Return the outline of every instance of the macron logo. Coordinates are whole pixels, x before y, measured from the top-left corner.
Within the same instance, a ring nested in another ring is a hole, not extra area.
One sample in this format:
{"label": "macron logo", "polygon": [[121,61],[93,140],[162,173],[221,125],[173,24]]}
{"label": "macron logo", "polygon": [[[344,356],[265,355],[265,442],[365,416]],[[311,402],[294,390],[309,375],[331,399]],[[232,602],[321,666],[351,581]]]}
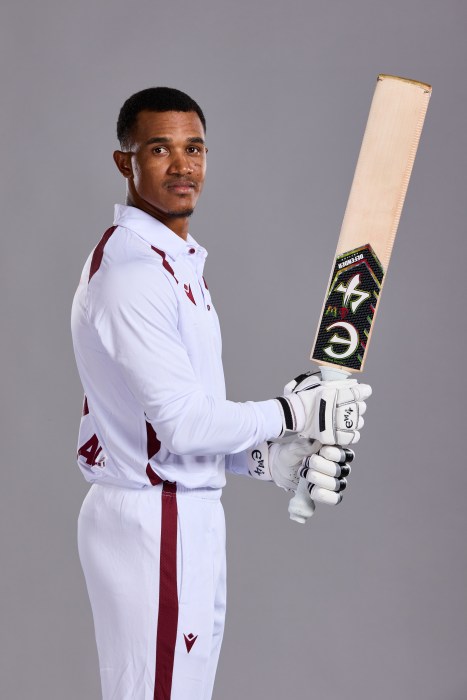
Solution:
{"label": "macron logo", "polygon": [[191,632],[188,636],[184,634],[184,638],[187,650],[187,653],[190,653],[191,650],[198,637],[198,635],[194,636]]}
{"label": "macron logo", "polygon": [[193,294],[192,295],[191,285],[184,284],[184,289],[188,297],[192,302],[192,303],[196,305],[196,303]]}

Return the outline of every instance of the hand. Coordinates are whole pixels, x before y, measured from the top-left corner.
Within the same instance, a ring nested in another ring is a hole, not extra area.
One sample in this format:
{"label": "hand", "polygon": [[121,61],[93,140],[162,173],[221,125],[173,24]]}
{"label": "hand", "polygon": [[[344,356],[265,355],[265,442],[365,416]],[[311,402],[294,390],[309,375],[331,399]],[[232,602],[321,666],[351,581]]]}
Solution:
{"label": "hand", "polygon": [[248,454],[249,472],[252,477],[263,480],[272,481],[278,486],[288,491],[296,491],[300,476],[307,480],[307,491],[312,495],[314,501],[334,505],[340,503],[342,499],[342,494],[347,484],[346,478],[350,473],[349,463],[353,460],[355,454],[352,450],[338,446],[323,446],[320,442],[306,438],[296,438],[285,442],[263,443],[253,448]]}
{"label": "hand", "polygon": [[342,500],[344,491],[347,486],[347,478],[351,472],[349,464],[353,461],[355,454],[353,450],[336,445],[334,446],[324,445],[318,452],[303,459],[302,465],[297,474],[308,482],[307,489],[313,501],[334,505],[339,504]]}
{"label": "hand", "polygon": [[365,400],[372,392],[370,385],[360,384],[354,379],[322,382],[320,372],[303,374],[291,381],[284,389],[284,396],[278,398],[283,416],[283,430],[280,437],[296,432],[301,437],[318,439],[321,443],[329,445],[347,445],[358,442],[360,438],[360,430],[364,424],[363,416],[366,410]]}

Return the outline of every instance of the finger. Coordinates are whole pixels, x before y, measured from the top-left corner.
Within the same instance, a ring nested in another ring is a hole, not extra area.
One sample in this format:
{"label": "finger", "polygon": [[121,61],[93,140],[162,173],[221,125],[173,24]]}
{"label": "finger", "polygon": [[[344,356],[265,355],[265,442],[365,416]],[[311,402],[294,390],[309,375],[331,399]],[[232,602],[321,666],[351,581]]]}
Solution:
{"label": "finger", "polygon": [[308,489],[311,497],[315,503],[323,503],[329,505],[338,505],[342,500],[342,494],[327,490],[310,484]]}
{"label": "finger", "polygon": [[364,421],[363,417],[359,417],[359,419],[357,425],[357,429],[361,430],[360,429],[364,426]]}
{"label": "finger", "polygon": [[372,395],[372,387],[366,384],[359,383],[352,389],[357,393],[358,393],[357,399],[362,400],[364,400]]}
{"label": "finger", "polygon": [[364,415],[367,409],[367,406],[365,402],[361,401],[359,401],[358,404],[358,408],[359,414],[360,416]]}
{"label": "finger", "polygon": [[332,477],[336,477],[340,476],[341,467],[333,461],[328,460],[321,456],[317,455],[313,455],[303,460],[303,467],[306,469],[312,469],[320,472],[328,476]]}
{"label": "finger", "polygon": [[339,465],[343,465],[352,462],[355,456],[354,451],[349,448],[344,448],[338,445],[328,446],[330,445],[323,445],[319,451],[319,455],[320,455],[326,459],[336,463]]}
{"label": "finger", "polygon": [[307,481],[317,486],[331,491],[338,492],[345,490],[347,483],[345,478],[337,479],[326,475],[321,472],[311,469],[310,468],[307,472],[305,477]]}
{"label": "finger", "polygon": [[338,430],[336,432],[338,445],[339,444],[344,446],[352,444],[356,444],[360,439],[360,432],[357,430],[346,432]]}
{"label": "finger", "polygon": [[346,477],[351,474],[351,468],[346,464],[340,465],[336,463],[317,455],[314,455],[302,461],[303,463],[301,475],[306,478],[306,470],[313,469],[328,476],[337,478]]}

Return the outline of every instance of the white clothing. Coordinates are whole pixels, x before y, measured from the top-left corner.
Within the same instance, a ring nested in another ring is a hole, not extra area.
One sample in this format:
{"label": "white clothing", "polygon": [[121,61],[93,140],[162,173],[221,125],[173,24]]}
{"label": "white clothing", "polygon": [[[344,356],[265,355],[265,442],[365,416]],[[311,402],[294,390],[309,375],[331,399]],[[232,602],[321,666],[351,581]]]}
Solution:
{"label": "white clothing", "polygon": [[87,260],[72,306],[72,332],[76,359],[85,394],[78,444],[78,464],[85,478],[93,483],[79,515],[79,550],[93,612],[104,700],[210,700],[223,633],[225,610],[225,530],[220,495],[225,482],[225,462],[232,471],[248,473],[248,464],[244,450],[281,434],[282,417],[278,400],[240,403],[226,401],[218,320],[203,273],[206,252],[191,236],[185,241],[152,217],[136,208],[116,205],[114,224],[106,233]]}
{"label": "white clothing", "polygon": [[[79,434],[78,463],[87,481],[138,488],[150,487],[152,473],[189,488],[222,488],[225,483],[225,455],[240,453],[250,447],[278,436],[283,428],[279,404],[275,400],[240,403],[227,401],[221,357],[221,339],[218,318],[202,273],[207,252],[190,235],[186,242],[157,220],[137,208],[116,205],[114,227],[108,230],[85,264],[72,309],[72,335],[77,364],[86,396]],[[230,458],[233,470],[247,472],[241,456]]]}
{"label": "white clothing", "polygon": [[[219,490],[209,489],[187,490],[180,486],[176,492],[163,495],[162,484],[145,490],[93,484],[86,497],[80,512],[78,527],[79,551],[92,608],[99,659],[103,700],[210,700],[223,634],[225,614],[225,525]],[[168,499],[168,507],[173,509],[173,531],[163,512],[163,498]],[[162,555],[161,540],[165,537],[177,563]],[[160,550],[162,569],[159,563]]]}

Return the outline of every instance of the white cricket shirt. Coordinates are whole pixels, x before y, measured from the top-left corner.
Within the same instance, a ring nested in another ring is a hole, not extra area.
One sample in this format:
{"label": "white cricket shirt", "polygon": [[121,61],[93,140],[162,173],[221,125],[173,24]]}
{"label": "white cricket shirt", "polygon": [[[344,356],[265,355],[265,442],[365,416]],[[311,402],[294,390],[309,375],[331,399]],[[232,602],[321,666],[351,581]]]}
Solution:
{"label": "white cricket shirt", "polygon": [[282,427],[280,408],[275,400],[239,403],[226,400],[219,323],[203,273],[207,252],[189,235],[186,242],[153,217],[134,207],[116,205],[114,225],[107,231],[86,262],[72,307],[72,335],[77,364],[85,394],[78,444],[78,464],[87,481],[141,488],[151,486],[156,476],[191,488],[206,487],[219,488],[225,485],[225,455],[229,455],[228,467],[235,471],[247,471],[240,452],[264,441],[278,436]]}

